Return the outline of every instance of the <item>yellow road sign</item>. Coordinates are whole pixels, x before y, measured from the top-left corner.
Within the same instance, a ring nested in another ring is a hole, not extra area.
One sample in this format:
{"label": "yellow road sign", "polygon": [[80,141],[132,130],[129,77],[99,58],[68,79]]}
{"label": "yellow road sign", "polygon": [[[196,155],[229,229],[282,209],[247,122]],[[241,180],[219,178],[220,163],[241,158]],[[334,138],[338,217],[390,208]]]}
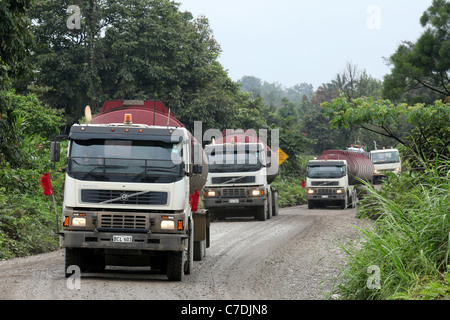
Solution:
{"label": "yellow road sign", "polygon": [[275,151],[278,160],[279,166],[288,158],[288,156],[284,151],[279,148],[276,152]]}

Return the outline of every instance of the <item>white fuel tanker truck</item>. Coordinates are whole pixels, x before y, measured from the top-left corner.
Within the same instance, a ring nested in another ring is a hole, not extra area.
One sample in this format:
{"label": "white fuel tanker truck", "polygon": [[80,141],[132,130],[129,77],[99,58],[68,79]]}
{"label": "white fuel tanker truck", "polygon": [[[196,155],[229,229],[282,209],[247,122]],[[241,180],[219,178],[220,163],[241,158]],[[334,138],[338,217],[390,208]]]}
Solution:
{"label": "white fuel tanker truck", "polygon": [[363,181],[372,183],[374,170],[374,166],[371,160],[362,153],[339,150],[325,150],[317,159],[309,161],[307,166],[306,191],[306,197],[309,209],[313,209],[315,206],[324,205],[336,205],[344,209],[350,205],[355,208],[359,196],[364,192],[364,188],[359,188],[363,185]]}
{"label": "white fuel tanker truck", "polygon": [[204,147],[209,161],[209,172],[203,195],[204,207],[209,210],[212,218],[222,219],[227,217],[246,216],[253,216],[257,219],[263,221],[278,214],[278,192],[271,185],[278,173],[278,163],[275,153],[270,150],[265,141],[259,138],[253,130],[235,132],[231,129],[231,133],[226,131],[212,143]]}
{"label": "white fuel tanker truck", "polygon": [[[73,125],[70,131],[67,164],[65,175],[64,198],[62,217],[62,245],[65,250],[65,276],[70,276],[74,270],[70,266],[80,267],[80,272],[101,271],[108,265],[131,266],[150,266],[167,274],[169,280],[181,280],[184,274],[191,273],[194,258],[201,260],[209,243],[209,218],[206,210],[197,210],[198,196],[206,180],[208,169],[201,146],[190,133],[170,112],[160,101],[124,101],[106,101],[99,114],[92,117],[88,109],[86,123]],[[59,160],[55,153],[54,160]]]}

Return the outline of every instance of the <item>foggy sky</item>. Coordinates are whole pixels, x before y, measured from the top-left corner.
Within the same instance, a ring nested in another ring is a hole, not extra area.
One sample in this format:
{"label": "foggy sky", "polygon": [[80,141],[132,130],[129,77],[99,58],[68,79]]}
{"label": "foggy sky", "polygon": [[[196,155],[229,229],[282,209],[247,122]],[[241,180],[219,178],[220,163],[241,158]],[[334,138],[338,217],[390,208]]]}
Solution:
{"label": "foggy sky", "polygon": [[214,36],[222,48],[222,53],[219,59],[231,78],[236,81],[245,75],[254,76],[268,82],[277,82],[284,86],[289,87],[302,82],[311,83],[315,89],[322,83],[329,82],[340,72],[344,70],[346,63],[350,62],[367,71],[369,75],[382,80],[390,69],[383,58],[391,56],[402,41],[416,41],[424,30],[419,21],[422,14],[431,5],[432,0],[310,0],[178,0],[181,11],[189,11],[196,17],[203,15],[207,17]]}

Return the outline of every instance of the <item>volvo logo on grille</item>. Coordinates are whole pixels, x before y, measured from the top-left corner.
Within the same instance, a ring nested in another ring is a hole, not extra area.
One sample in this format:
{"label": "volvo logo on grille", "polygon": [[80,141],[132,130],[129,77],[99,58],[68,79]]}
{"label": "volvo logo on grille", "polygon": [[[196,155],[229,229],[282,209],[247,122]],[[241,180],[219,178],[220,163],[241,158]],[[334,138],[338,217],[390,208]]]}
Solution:
{"label": "volvo logo on grille", "polygon": [[127,201],[129,197],[128,194],[124,193],[120,195],[120,197],[122,201]]}

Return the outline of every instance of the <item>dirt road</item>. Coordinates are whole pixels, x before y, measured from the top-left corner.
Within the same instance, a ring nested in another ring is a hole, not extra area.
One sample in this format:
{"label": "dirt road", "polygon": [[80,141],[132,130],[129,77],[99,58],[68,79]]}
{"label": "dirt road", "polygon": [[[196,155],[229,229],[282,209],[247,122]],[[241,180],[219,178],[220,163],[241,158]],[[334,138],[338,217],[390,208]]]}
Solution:
{"label": "dirt road", "polygon": [[323,293],[328,291],[332,283],[326,280],[334,277],[339,271],[337,265],[344,255],[336,244],[337,240],[342,243],[350,239],[355,239],[357,232],[354,227],[362,223],[355,217],[355,210],[323,209],[308,210],[305,206],[281,209],[279,215],[264,222],[244,219],[235,219],[211,223],[211,245],[203,261],[195,262],[193,274],[186,276],[182,282],[169,282],[164,275],[153,273],[147,269],[107,269],[104,273],[82,274],[81,279],[65,279],[63,271],[63,250],[46,254],[0,262],[0,299],[207,299],[211,300],[234,299],[296,299],[324,299]]}

